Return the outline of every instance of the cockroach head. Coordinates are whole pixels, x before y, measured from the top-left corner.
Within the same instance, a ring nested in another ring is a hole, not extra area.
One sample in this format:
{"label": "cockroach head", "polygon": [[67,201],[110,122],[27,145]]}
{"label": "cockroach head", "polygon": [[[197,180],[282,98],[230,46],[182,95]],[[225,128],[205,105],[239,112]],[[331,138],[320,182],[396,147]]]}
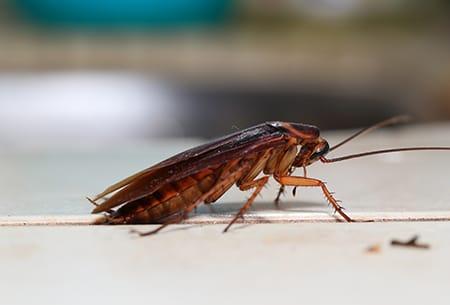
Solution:
{"label": "cockroach head", "polygon": [[272,126],[281,129],[289,135],[289,136],[297,139],[297,144],[302,146],[295,159],[293,166],[298,167],[302,167],[307,166],[320,159],[320,157],[325,156],[329,152],[330,148],[328,142],[321,137],[320,136],[320,130],[316,126],[304,124],[297,123],[277,122],[268,122]]}
{"label": "cockroach head", "polygon": [[330,151],[330,147],[327,141],[324,139],[320,137],[319,137],[317,142],[309,159],[310,163],[309,164],[318,160],[319,160],[320,157],[324,156]]}
{"label": "cockroach head", "polygon": [[295,159],[293,166],[298,167],[304,167],[309,165],[317,161],[328,153],[330,149],[329,145],[327,141],[320,137],[313,141],[307,142],[301,146],[301,148]]}

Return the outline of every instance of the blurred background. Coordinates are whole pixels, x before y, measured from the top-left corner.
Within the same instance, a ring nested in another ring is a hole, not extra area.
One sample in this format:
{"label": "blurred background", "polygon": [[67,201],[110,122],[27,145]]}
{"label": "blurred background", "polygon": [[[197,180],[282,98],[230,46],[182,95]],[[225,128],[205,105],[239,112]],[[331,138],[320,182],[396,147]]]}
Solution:
{"label": "blurred background", "polygon": [[423,123],[450,120],[450,2],[443,0],[167,0],[0,0],[0,146],[6,147],[47,143],[115,143],[126,140],[156,137],[213,137],[268,120],[284,120],[314,124],[325,130],[361,127],[396,114],[410,114]]}

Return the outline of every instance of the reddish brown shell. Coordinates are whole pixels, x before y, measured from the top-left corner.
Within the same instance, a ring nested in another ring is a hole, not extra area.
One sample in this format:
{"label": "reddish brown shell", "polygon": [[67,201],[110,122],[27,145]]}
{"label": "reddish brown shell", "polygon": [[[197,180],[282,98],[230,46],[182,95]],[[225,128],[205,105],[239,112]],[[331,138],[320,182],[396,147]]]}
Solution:
{"label": "reddish brown shell", "polygon": [[[193,174],[205,168],[212,167],[224,164],[229,161],[244,156],[249,153],[259,152],[270,147],[276,147],[285,143],[287,136],[292,137],[291,133],[286,129],[281,126],[277,126],[272,123],[264,123],[235,133],[206,144],[190,149],[153,166],[113,185],[100,194],[95,197],[94,200],[101,199],[106,195],[117,191],[114,195],[107,199],[93,210],[93,213],[99,213],[129,202],[140,199],[153,193],[163,185],[183,178]],[[316,132],[316,128],[309,125],[305,127],[311,128],[313,132]]]}

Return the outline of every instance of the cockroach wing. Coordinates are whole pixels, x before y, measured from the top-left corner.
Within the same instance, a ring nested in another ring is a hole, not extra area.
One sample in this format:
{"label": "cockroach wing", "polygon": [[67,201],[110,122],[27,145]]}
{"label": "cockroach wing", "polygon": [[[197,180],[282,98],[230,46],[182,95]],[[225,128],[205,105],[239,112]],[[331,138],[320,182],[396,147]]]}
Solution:
{"label": "cockroach wing", "polygon": [[214,141],[198,146],[183,152],[142,171],[127,178],[109,187],[104,191],[95,197],[94,201],[105,197],[104,196],[117,191],[116,193],[97,206],[93,211],[93,213],[103,212],[115,207],[144,197],[152,194],[163,185],[183,178],[193,174],[205,168],[219,165],[244,156],[251,152],[256,152],[285,143],[285,138],[286,132],[270,124],[261,124],[218,139]]}

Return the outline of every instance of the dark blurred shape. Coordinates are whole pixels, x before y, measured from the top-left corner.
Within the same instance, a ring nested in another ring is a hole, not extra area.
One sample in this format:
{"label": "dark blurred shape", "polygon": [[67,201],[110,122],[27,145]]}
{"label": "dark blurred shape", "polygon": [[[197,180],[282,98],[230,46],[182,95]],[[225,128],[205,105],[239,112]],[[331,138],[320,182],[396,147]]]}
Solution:
{"label": "dark blurred shape", "polygon": [[94,28],[103,27],[163,27],[184,26],[194,24],[213,24],[223,21],[229,12],[233,1],[227,0],[94,0],[22,0],[17,0],[16,4],[19,10],[30,20],[44,24],[73,27],[90,27]]}
{"label": "dark blurred shape", "polygon": [[158,136],[167,137],[194,136],[215,137],[268,120],[281,120],[314,124],[323,129],[355,128],[368,125],[394,115],[410,114],[419,122],[450,120],[450,2],[442,0],[320,0],[233,0],[95,0],[0,0],[0,41],[2,45],[0,56],[0,141],[21,143],[68,140],[117,141]]}

